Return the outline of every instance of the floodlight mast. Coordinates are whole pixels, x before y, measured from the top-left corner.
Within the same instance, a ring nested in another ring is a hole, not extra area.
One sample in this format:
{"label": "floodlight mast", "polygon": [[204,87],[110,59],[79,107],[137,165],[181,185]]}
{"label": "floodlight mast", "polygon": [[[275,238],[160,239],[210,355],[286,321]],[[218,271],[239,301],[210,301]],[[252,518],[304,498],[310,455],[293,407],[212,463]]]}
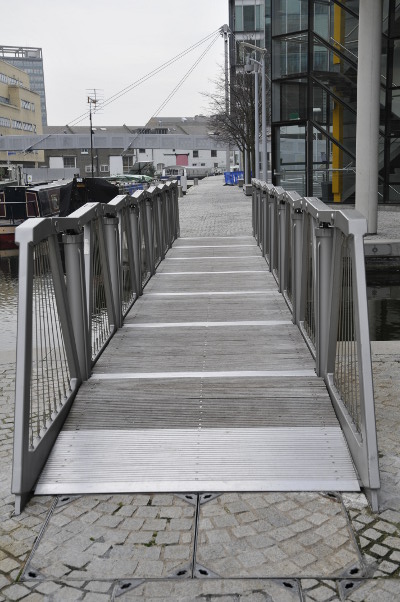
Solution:
{"label": "floodlight mast", "polygon": [[[265,56],[268,55],[268,50],[254,45],[244,41],[239,41],[240,45],[253,51],[261,53],[261,62],[257,61],[255,58],[249,57],[249,60],[254,63],[261,66],[262,88],[262,172],[264,181],[267,181],[268,177],[267,164],[267,144],[266,121],[266,89]],[[255,122],[256,126],[255,128],[257,137],[255,141],[256,157],[258,155],[257,151],[259,143],[258,136],[258,74],[255,72],[255,76],[257,83],[255,93]],[[256,177],[259,176],[259,165],[257,159],[256,160]],[[249,72],[253,70],[251,69],[246,71]]]}

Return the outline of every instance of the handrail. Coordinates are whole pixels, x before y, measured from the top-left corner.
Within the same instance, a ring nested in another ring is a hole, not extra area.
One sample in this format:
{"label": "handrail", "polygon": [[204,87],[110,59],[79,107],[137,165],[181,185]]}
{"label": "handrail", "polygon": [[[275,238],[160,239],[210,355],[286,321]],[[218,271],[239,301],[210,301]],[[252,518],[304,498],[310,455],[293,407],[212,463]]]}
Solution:
{"label": "handrail", "polygon": [[170,182],[147,190],[136,191],[133,195],[119,195],[107,204],[88,203],[66,218],[32,218],[17,227],[15,237],[19,247],[19,287],[14,447],[12,490],[16,497],[15,510],[18,515],[28,499],[61,428],[81,383],[89,378],[94,364],[115,332],[122,324],[125,316],[134,302],[143,293],[143,287],[156,270],[158,264],[179,234],[179,222],[177,182]]}
{"label": "handrail", "polygon": [[363,486],[373,509],[378,509],[378,490],[380,486],[368,321],[363,239],[367,231],[366,220],[357,211],[333,209],[316,198],[302,197],[295,191],[287,191],[253,179],[253,229],[256,239],[292,314],[292,320],[299,328],[315,360],[316,373],[324,379]]}

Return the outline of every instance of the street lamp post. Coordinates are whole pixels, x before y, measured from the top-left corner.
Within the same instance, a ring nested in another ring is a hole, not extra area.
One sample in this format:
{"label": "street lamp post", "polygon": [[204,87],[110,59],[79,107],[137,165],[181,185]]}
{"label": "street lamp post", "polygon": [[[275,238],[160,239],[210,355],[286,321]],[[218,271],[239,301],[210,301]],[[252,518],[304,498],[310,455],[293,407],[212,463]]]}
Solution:
{"label": "street lamp post", "polygon": [[[266,88],[265,57],[268,52],[268,50],[246,42],[239,42],[242,46],[261,53],[261,61],[257,61],[255,58],[249,57],[249,59],[253,64],[261,67],[262,87],[262,172],[264,181],[267,181],[268,177],[267,164],[267,143],[266,110]],[[255,90],[255,129],[256,131],[255,140],[256,178],[259,178],[259,127],[258,104],[258,73],[255,71],[255,79],[256,83]],[[250,73],[253,69],[251,65],[246,65],[245,70]]]}

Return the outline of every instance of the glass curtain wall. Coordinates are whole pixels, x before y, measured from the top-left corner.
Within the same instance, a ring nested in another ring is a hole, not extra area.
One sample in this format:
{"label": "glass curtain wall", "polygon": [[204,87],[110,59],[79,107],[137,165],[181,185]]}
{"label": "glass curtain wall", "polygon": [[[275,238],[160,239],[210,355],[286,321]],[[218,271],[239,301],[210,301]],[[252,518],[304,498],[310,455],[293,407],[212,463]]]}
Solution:
{"label": "glass curtain wall", "polygon": [[[291,189],[296,181],[299,193],[319,197],[326,201],[352,204],[355,200],[356,121],[357,99],[358,27],[359,0],[269,0],[271,23],[273,182]],[[379,202],[400,202],[400,0],[384,0],[382,23],[382,56],[380,142],[379,147]]]}
{"label": "glass curtain wall", "polygon": [[382,30],[382,62],[381,83],[382,87],[381,100],[381,105],[385,110],[381,114],[381,130],[383,131],[382,142],[380,149],[380,170],[381,184],[379,188],[380,196],[384,202],[393,203],[400,203],[400,0],[385,0]]}

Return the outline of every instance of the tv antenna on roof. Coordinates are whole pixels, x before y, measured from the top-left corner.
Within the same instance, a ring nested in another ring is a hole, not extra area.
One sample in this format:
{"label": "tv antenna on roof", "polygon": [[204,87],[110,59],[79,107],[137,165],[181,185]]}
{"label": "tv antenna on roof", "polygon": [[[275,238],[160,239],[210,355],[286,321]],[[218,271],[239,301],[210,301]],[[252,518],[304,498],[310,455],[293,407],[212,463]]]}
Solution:
{"label": "tv antenna on roof", "polygon": [[100,111],[104,101],[103,98],[103,94],[100,96],[99,90],[95,89],[91,89],[87,91],[87,101],[89,105],[90,132],[91,152],[91,177],[94,178],[94,167],[93,144],[93,136],[94,132],[92,122],[92,114]]}

